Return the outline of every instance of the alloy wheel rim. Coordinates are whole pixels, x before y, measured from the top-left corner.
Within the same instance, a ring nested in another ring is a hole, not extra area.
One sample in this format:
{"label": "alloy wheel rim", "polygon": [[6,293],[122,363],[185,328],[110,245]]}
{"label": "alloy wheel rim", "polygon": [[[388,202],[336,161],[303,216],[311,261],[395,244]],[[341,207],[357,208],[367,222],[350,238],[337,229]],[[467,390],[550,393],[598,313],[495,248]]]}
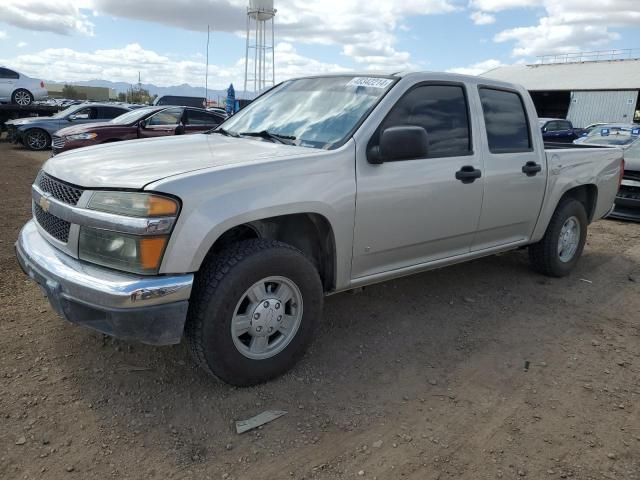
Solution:
{"label": "alloy wheel rim", "polygon": [[580,240],[580,225],[578,219],[574,216],[570,216],[564,223],[561,229],[558,241],[558,255],[560,260],[565,263],[571,261],[575,256]]}
{"label": "alloy wheel rim", "polygon": [[47,140],[46,136],[43,132],[34,132],[30,133],[28,139],[28,143],[30,147],[36,150],[40,150],[45,148],[47,144]]}
{"label": "alloy wheel rim", "polygon": [[30,104],[30,97],[28,93],[23,91],[20,91],[15,94],[15,99],[17,104],[22,105],[26,105]]}
{"label": "alloy wheel rim", "polygon": [[303,311],[302,295],[296,284],[290,279],[280,276],[270,276],[255,283],[243,293],[235,307],[231,323],[231,333],[235,347],[243,356],[255,360],[262,360],[273,357],[284,350],[296,335],[301,323]]}

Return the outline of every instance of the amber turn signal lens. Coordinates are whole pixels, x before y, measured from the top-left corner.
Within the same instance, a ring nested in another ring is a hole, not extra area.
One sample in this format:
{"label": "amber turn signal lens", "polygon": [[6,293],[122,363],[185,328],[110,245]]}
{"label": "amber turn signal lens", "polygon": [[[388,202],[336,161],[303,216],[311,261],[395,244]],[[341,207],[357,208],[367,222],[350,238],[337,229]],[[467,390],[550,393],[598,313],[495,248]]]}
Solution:
{"label": "amber turn signal lens", "polygon": [[148,216],[172,216],[177,214],[178,208],[177,202],[169,198],[157,196],[148,196]]}
{"label": "amber turn signal lens", "polygon": [[159,268],[166,243],[168,237],[151,237],[149,238],[140,238],[139,243],[140,249],[139,254],[140,264],[144,270],[156,270]]}

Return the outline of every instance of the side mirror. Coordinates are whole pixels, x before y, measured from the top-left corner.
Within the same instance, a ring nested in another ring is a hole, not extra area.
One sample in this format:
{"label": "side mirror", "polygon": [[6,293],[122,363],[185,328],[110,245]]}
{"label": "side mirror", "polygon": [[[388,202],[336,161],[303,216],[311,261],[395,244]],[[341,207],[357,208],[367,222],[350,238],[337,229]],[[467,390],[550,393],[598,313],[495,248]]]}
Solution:
{"label": "side mirror", "polygon": [[542,130],[543,133],[546,133],[547,131],[547,127],[543,127]]}
{"label": "side mirror", "polygon": [[144,119],[142,120],[140,120],[139,124],[138,122],[138,127],[143,129],[146,128],[147,124],[146,120]]}
{"label": "side mirror", "polygon": [[71,115],[66,118],[68,122],[73,122],[71,121],[75,120],[76,117],[73,115]]}
{"label": "side mirror", "polygon": [[428,136],[426,131],[423,127],[406,125],[408,126],[397,126],[387,128],[381,132],[380,137],[379,145],[374,147],[369,150],[367,157],[368,162],[372,164],[380,164],[389,161],[408,160],[427,157],[428,151]]}

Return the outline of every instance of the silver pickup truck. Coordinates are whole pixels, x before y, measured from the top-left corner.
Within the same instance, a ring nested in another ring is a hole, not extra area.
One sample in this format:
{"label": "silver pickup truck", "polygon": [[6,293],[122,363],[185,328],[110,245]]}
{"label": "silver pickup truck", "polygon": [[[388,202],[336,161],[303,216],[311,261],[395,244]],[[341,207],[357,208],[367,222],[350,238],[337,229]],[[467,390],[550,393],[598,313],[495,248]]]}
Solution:
{"label": "silver pickup truck", "polygon": [[323,296],[528,245],[532,268],[549,276],[567,276],[581,256],[589,223],[610,213],[623,171],[622,151],[615,148],[546,148],[543,144],[533,103],[524,88],[483,78],[433,73],[411,73],[382,76],[330,75],[289,80],[275,87],[208,134],[132,141],[86,148],[55,156],[44,165],[32,186],[33,218],[23,227],[15,248],[24,271],[42,287],[56,311],[68,320],[114,336],[158,345],[179,343],[184,335],[198,364],[222,380],[237,385],[250,385],[281,375],[301,357],[322,317]]}

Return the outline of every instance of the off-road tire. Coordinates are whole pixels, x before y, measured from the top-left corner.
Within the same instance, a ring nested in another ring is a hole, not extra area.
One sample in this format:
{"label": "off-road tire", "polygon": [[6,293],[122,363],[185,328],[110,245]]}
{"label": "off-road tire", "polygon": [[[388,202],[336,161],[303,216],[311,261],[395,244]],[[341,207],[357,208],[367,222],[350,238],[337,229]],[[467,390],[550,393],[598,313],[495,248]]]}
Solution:
{"label": "off-road tire", "polygon": [[[248,386],[265,382],[286,372],[302,357],[312,339],[322,314],[323,298],[323,288],[318,272],[313,263],[297,249],[281,242],[268,240],[248,240],[233,244],[221,252],[207,259],[196,276],[185,329],[185,335],[190,351],[196,363],[209,373],[227,383],[238,386]],[[262,279],[271,276],[283,276],[294,282],[302,294],[303,314],[300,326],[291,341],[281,352],[270,358],[259,360],[250,359],[240,353],[234,344],[231,332],[231,320],[238,302],[247,288]]]}
{"label": "off-road tire", "polygon": [[[544,236],[539,242],[528,247],[530,264],[535,271],[551,277],[562,277],[568,275],[576,265],[582,253],[586,241],[588,222],[587,214],[584,205],[577,200],[570,198],[564,200],[559,204],[550,221]],[[579,244],[571,260],[564,262],[559,259],[558,244],[561,230],[566,220],[573,216],[576,217],[580,226]]]}

